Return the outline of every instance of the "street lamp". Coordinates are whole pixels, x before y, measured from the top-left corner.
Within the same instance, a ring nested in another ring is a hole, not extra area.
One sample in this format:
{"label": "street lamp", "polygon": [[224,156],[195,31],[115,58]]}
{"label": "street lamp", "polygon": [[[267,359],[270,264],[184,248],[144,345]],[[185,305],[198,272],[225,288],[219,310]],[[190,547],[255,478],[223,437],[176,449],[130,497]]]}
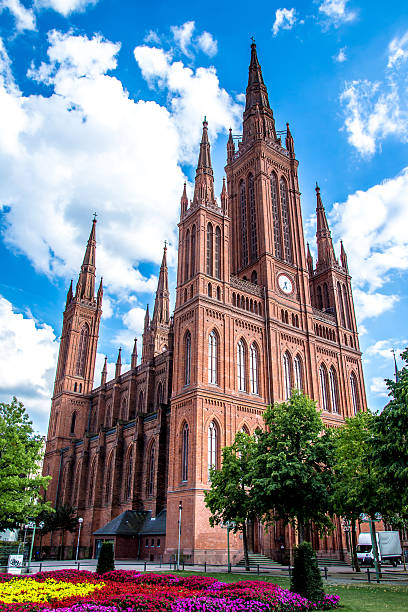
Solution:
{"label": "street lamp", "polygon": [[78,518],[78,522],[79,526],[77,542],[76,553],[76,562],[78,561],[79,551],[80,536],[82,524],[84,519],[82,518]]}
{"label": "street lamp", "polygon": [[177,565],[177,571],[181,570],[180,569],[180,555],[181,535],[181,525],[182,505],[182,501],[180,501],[179,504],[179,512],[178,531],[178,546]]}
{"label": "street lamp", "polygon": [[[37,525],[36,525],[35,521],[30,521],[26,526],[27,529],[32,529],[33,531],[30,550],[29,558],[27,568],[27,573],[31,572],[30,571],[30,568],[32,557],[34,543],[35,537],[35,533]],[[41,530],[44,526],[44,522],[40,522],[39,527]]]}

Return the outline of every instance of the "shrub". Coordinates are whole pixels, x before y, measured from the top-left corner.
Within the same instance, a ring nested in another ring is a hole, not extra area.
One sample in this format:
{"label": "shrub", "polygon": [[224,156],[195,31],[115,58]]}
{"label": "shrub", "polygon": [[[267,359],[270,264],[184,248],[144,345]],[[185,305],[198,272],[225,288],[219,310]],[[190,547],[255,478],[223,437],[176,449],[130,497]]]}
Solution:
{"label": "shrub", "polygon": [[315,554],[310,543],[304,542],[295,549],[294,564],[291,582],[291,591],[300,595],[308,599],[313,602],[317,602],[323,600],[324,596],[323,584],[322,579]]}
{"label": "shrub", "polygon": [[99,575],[104,574],[115,570],[114,561],[114,555],[113,544],[109,542],[104,542],[101,547],[96,571]]}

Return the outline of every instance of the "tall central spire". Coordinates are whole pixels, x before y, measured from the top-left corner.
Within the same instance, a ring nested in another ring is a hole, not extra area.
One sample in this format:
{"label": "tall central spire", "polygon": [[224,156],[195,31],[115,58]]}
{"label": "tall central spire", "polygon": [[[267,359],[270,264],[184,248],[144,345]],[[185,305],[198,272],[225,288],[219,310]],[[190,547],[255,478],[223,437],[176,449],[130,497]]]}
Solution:
{"label": "tall central spire", "polygon": [[205,117],[203,123],[203,129],[197,168],[196,170],[195,185],[193,204],[196,205],[200,204],[204,205],[208,203],[215,205],[213,171],[211,163],[210,149],[210,145],[208,137],[208,123]]}
{"label": "tall central spire", "polygon": [[96,241],[96,214],[92,222],[92,226],[85,253],[76,289],[76,298],[86,300],[92,302],[95,296],[95,270],[96,272],[95,263]]}
{"label": "tall central spire", "polygon": [[251,59],[249,68],[248,83],[246,91],[246,105],[244,114],[243,135],[243,144],[260,137],[276,140],[277,139],[273,114],[269,104],[267,89],[264,83],[260,64],[258,60],[255,42],[251,43]]}
{"label": "tall central spire", "polygon": [[161,323],[168,324],[170,319],[169,310],[169,300],[168,279],[167,256],[167,247],[165,243],[158,283],[155,301],[152,323]]}
{"label": "tall central spire", "polygon": [[320,188],[316,182],[316,190],[317,204],[316,208],[317,224],[317,229],[316,236],[317,240],[318,256],[316,264],[316,268],[328,267],[337,262],[336,261],[331,235],[320,193]]}

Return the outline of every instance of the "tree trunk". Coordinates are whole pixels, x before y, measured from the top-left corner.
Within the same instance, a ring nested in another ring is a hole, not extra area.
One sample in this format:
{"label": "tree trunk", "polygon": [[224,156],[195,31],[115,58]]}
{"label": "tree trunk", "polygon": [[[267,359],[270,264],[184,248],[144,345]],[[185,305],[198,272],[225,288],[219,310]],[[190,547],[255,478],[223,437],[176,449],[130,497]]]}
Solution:
{"label": "tree trunk", "polygon": [[250,571],[248,549],[247,531],[246,520],[243,524],[242,530],[243,534],[244,557],[245,565],[245,569],[246,571]]}
{"label": "tree trunk", "polygon": [[354,567],[356,572],[361,572],[357,556],[357,549],[356,551],[357,546],[356,527],[355,520],[351,518],[351,552],[353,560]]}
{"label": "tree trunk", "polygon": [[61,540],[61,548],[60,559],[63,560],[64,554],[64,535],[65,531],[66,530],[62,529]]}
{"label": "tree trunk", "polygon": [[372,514],[371,519],[372,531],[373,539],[373,543],[372,541],[374,551],[374,555],[376,559],[378,566],[379,573],[379,577],[382,578],[381,568],[381,564],[379,558],[379,554],[376,536],[376,532],[375,521]]}
{"label": "tree trunk", "polygon": [[303,543],[304,539],[304,525],[302,521],[301,521],[298,516],[297,524],[298,530],[298,544],[299,544]]}

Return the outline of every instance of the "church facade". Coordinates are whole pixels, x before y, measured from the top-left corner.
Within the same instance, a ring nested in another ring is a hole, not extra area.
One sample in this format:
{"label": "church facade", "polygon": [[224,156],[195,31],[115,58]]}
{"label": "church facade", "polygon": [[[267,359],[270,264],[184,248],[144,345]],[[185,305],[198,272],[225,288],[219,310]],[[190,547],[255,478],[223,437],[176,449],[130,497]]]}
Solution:
{"label": "church facade", "polygon": [[[67,297],[44,462],[44,474],[53,476],[46,495],[55,507],[68,502],[84,520],[81,536],[81,555],[94,554],[103,540],[114,540],[117,557],[170,560],[177,552],[179,509],[181,505],[181,548],[186,562],[226,562],[226,531],[209,525],[203,494],[209,487],[209,468],[220,466],[222,447],[232,444],[237,431],[252,432],[263,425],[262,414],[269,404],[289,399],[292,388],[299,388],[315,400],[325,423],[335,427],[360,410],[366,410],[364,381],[349,270],[343,245],[337,259],[320,193],[316,184],[317,259],[314,264],[309,247],[305,248],[294,141],[287,123],[284,143],[276,128],[254,43],[252,47],[241,139],[228,135],[226,173],[219,203],[215,197],[207,121],[203,125],[193,198],[189,199],[184,185],[180,213],[176,299],[174,314],[170,316],[166,253],[165,247],[152,316],[146,311],[140,364],[135,340],[130,370],[122,373],[120,349],[114,379],[107,381],[106,360],[99,387],[93,388],[94,370],[103,297],[102,281],[95,296],[96,219],[93,223],[75,293],[71,284]],[[250,548],[280,560],[282,544],[287,551],[295,544],[295,533],[279,525],[267,533],[256,523],[249,528]],[[342,559],[346,547],[339,520],[333,537],[313,538],[317,552]],[[232,562],[242,558],[242,539],[231,535]],[[67,544],[73,546],[76,534],[68,537]],[[48,546],[59,544],[55,534]]]}

